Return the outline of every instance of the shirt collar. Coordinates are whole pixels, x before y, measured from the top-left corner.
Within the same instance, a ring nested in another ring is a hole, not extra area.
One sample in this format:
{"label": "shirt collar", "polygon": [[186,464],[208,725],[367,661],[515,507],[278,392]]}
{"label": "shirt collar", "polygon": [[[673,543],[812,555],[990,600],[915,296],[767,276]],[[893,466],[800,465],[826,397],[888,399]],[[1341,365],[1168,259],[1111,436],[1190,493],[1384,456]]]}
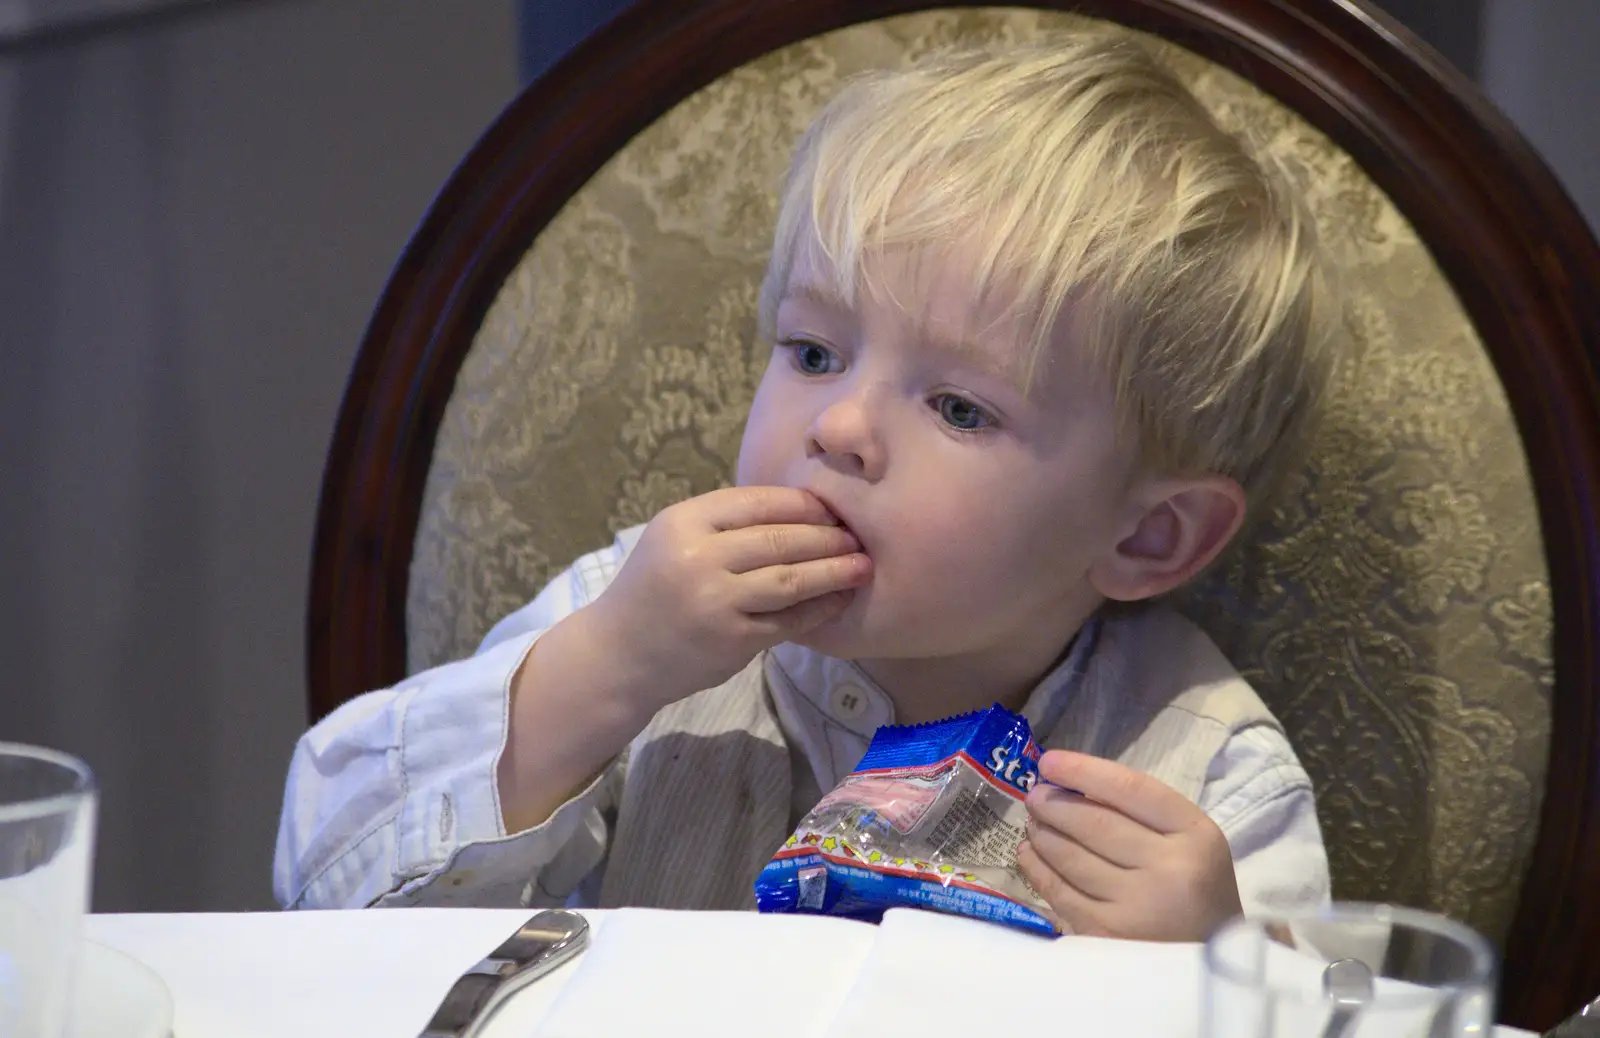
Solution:
{"label": "shirt collar", "polygon": [[[769,684],[786,738],[801,747],[813,764],[824,792],[855,767],[877,727],[895,723],[893,704],[886,693],[854,662],[834,658],[792,643],[783,643],[769,651]],[[1020,713],[1027,719],[1037,741],[1044,742],[1059,722],[1084,673],[1099,636],[1101,621],[1095,616],[1083,625],[1066,654],[1031,691]]]}

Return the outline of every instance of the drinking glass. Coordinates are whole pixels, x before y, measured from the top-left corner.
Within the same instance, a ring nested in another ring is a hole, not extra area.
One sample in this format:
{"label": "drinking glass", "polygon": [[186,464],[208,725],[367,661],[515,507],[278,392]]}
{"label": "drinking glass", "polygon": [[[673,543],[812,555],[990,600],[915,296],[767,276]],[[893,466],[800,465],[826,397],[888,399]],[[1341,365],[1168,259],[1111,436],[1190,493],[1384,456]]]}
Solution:
{"label": "drinking glass", "polygon": [[1235,919],[1217,931],[1205,945],[1201,1036],[1211,1038],[1485,1038],[1493,1032],[1496,959],[1487,941],[1469,927],[1427,912],[1386,905],[1342,903],[1319,910],[1267,919]]}
{"label": "drinking glass", "polygon": [[0,743],[0,1036],[59,1037],[64,1026],[90,888],[97,795],[93,775],[85,763],[57,751],[11,743]]}

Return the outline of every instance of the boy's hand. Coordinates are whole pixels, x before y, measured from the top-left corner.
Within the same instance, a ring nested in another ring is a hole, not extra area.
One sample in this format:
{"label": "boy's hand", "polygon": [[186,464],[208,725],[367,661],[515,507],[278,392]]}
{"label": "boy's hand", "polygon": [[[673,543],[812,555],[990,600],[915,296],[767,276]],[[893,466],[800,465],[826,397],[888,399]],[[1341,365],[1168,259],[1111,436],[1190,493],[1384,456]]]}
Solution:
{"label": "boy's hand", "polygon": [[796,636],[839,614],[871,574],[871,564],[857,540],[819,500],[804,490],[780,487],[746,486],[720,489],[666,508],[651,521],[611,586],[586,610],[603,629],[603,639],[641,679],[647,702],[638,705],[652,710],[729,679],[761,651]]}
{"label": "boy's hand", "polygon": [[1018,848],[1018,862],[1025,876],[1070,932],[1133,939],[1203,941],[1220,923],[1242,912],[1230,849],[1223,833],[1199,807],[1159,780],[1112,761],[1055,749],[1044,754],[1038,765],[1042,780],[1027,796],[1028,836]]}

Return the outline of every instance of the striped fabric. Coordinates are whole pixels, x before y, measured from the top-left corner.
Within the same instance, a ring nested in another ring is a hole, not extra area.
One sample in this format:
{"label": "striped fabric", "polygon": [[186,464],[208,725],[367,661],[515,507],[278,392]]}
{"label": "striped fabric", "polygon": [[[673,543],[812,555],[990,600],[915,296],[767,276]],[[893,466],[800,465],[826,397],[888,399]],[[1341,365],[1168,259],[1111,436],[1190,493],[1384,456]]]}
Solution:
{"label": "striped fabric", "polygon": [[[792,761],[778,722],[764,668],[773,665],[765,653],[728,682],[663,709],[636,741],[625,763],[626,776],[600,895],[600,907],[639,906],[708,909],[750,909],[755,905],[750,881],[790,832]],[[1044,747],[1072,749],[1122,761],[1198,801],[1210,763],[1228,739],[1246,727],[1263,725],[1282,731],[1263,703],[1198,629],[1174,613],[1157,609],[1106,619],[1081,684],[1054,727],[1039,740]]]}

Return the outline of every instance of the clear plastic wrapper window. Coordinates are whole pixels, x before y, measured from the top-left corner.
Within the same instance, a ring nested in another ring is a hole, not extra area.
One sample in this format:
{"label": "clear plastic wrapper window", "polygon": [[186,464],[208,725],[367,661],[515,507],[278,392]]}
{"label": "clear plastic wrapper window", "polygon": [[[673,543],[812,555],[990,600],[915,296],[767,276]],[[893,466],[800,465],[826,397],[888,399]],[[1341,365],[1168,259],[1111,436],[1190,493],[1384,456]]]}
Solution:
{"label": "clear plastic wrapper window", "polygon": [[1038,781],[1039,750],[1026,720],[997,705],[984,711],[925,725],[880,727],[858,767],[808,813],[755,881],[760,911],[826,914],[877,921],[889,907],[920,907],[1002,923],[1049,936],[1060,932],[1046,915],[1046,906],[1019,871],[1015,851],[1025,834],[1027,793]]}

